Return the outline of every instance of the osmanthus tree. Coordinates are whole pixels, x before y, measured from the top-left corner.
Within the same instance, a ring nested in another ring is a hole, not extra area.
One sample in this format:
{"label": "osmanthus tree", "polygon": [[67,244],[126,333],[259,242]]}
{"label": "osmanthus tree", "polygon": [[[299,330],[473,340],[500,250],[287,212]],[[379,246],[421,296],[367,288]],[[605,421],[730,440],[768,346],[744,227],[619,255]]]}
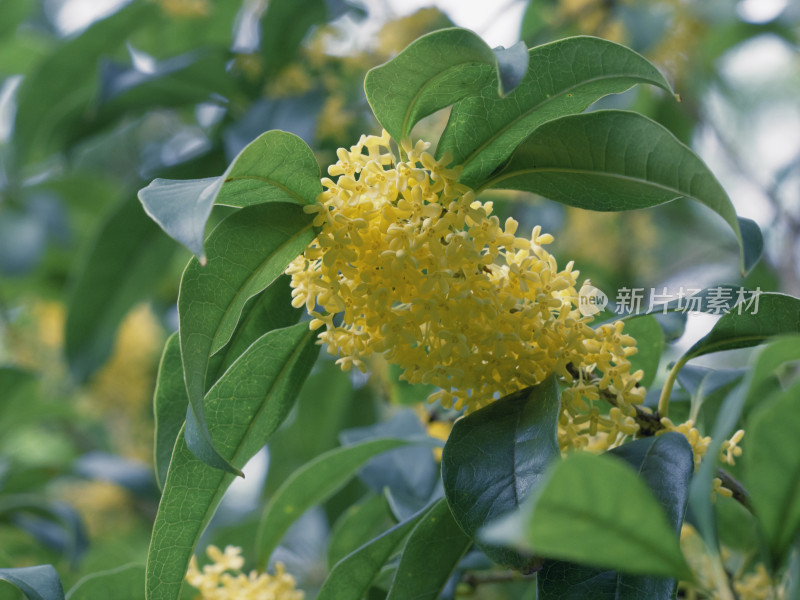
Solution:
{"label": "osmanthus tree", "polygon": [[[355,505],[332,542],[331,565],[318,599],[430,599],[462,593],[487,581],[524,585],[526,597],[668,599],[684,593],[709,598],[798,598],[800,509],[800,387],[782,372],[782,365],[800,358],[800,300],[789,295],[749,292],[671,367],[656,405],[645,396],[659,366],[662,334],[653,311],[625,316],[581,307],[579,265],[559,264],[545,248],[554,238],[539,227],[523,232],[512,217],[501,222],[482,192],[499,189],[526,191],[568,205],[597,211],[627,211],[689,197],[719,214],[739,242],[741,271],[751,269],[761,254],[761,235],[755,223],[737,217],[727,194],[701,159],[659,124],[635,112],[587,109],[602,97],[642,84],[673,91],[654,65],[626,47],[594,37],[572,37],[529,49],[492,49],[470,30],[446,29],[424,36],[365,78],[366,97],[384,131],[342,148],[322,179],[314,153],[296,135],[269,130],[247,146],[222,175],[198,180],[155,180],[138,194],[145,210],[167,233],[195,253],[180,278],[179,331],[165,343],[156,390],[156,472],[163,493],[152,533],[144,583],[148,600],[178,600],[187,580],[202,598],[300,597],[282,564],[264,574],[285,533],[306,510],[330,498],[378,455],[421,445],[424,465],[383,460],[381,478],[395,524],[376,533],[371,503]],[[343,370],[366,370],[373,356],[385,358],[399,378],[424,390],[433,404],[457,416],[435,469],[432,438],[397,427],[343,436],[344,445],[324,453],[292,473],[268,499],[246,559],[237,548],[208,548],[212,564],[200,568],[193,557],[201,535],[231,482],[285,421],[323,346]],[[0,572],[31,598],[59,598],[54,572],[38,567]],[[764,344],[747,369],[716,371],[686,364],[700,355]],[[453,106],[436,147],[412,138],[413,127],[424,117]],[[679,536],[686,521],[693,527],[702,560],[681,551]],[[234,208],[206,235],[206,224],[216,204]],[[93,581],[109,586],[132,574],[123,570]],[[673,385],[678,378],[691,397],[671,402]],[[676,300],[654,310],[659,313],[683,311],[686,303]],[[731,536],[731,524],[755,532],[750,536]],[[241,571],[247,559],[258,567],[249,577]],[[408,477],[431,466],[432,478]],[[740,563],[730,565],[732,546]]]}

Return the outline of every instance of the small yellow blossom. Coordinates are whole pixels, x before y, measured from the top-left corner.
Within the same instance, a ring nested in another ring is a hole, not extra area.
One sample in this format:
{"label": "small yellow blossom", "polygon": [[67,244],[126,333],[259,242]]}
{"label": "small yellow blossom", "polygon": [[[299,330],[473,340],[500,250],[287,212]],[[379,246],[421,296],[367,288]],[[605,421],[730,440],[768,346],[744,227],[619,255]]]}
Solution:
{"label": "small yellow blossom", "polygon": [[157,0],[162,9],[171,17],[176,18],[196,18],[209,16],[211,11],[211,7],[208,0]]}
{"label": "small yellow blossom", "polygon": [[[374,353],[403,368],[402,380],[439,387],[428,399],[447,407],[475,411],[496,399],[542,381],[553,372],[569,385],[562,397],[559,441],[563,449],[586,447],[590,437],[605,431],[608,448],[637,433],[633,407],[643,401],[642,371],[631,372],[629,357],[636,353],[635,340],[624,333],[622,321],[590,328],[591,319],[578,312],[577,274],[571,262],[559,270],[555,258],[543,248],[554,240],[537,226],[526,236],[517,236],[518,223],[511,217],[501,224],[490,202],[477,201],[474,191],[456,181],[461,169],[449,166],[448,156],[436,161],[425,142],[402,143],[404,161],[396,158],[388,134],[362,137],[351,149],[339,148],[337,162],[329,167],[317,204],[307,207],[321,231],[315,241],[286,270],[292,276],[293,306],[306,306],[321,341],[343,369],[366,369],[364,360]],[[615,400],[615,407],[606,413],[595,404],[602,394]]]}
{"label": "small yellow blossom", "polygon": [[227,546],[224,551],[211,544],[205,552],[213,562],[203,567],[202,572],[198,567],[196,558],[192,557],[186,576],[186,581],[200,592],[195,600],[303,600],[304,592],[295,589],[295,579],[285,572],[284,566],[280,563],[275,564],[275,574],[259,573],[254,570],[247,574],[241,572],[244,561],[239,547]]}

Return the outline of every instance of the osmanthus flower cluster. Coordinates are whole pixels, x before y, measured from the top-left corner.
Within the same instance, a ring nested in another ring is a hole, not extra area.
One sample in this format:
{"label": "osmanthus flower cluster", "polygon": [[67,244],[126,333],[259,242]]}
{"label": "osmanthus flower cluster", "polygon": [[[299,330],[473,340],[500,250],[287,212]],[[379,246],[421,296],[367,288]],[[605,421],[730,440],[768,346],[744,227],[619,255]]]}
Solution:
{"label": "osmanthus flower cluster", "polygon": [[199,570],[196,558],[192,557],[186,576],[186,581],[200,592],[196,600],[303,600],[305,592],[295,589],[295,579],[285,572],[284,564],[276,563],[274,575],[252,571],[245,575],[241,570],[244,564],[244,559],[241,555],[241,547],[227,546],[224,551],[211,544],[205,551],[212,562]]}
{"label": "osmanthus flower cluster", "polygon": [[[536,226],[528,237],[517,236],[518,223],[511,217],[501,224],[490,202],[477,201],[474,191],[456,182],[460,170],[446,167],[450,159],[435,160],[424,142],[402,144],[403,160],[397,160],[385,131],[382,136],[363,136],[353,148],[338,150],[338,162],[328,169],[332,178],[322,179],[325,190],[308,210],[316,213],[315,225],[321,228],[318,237],[286,271],[292,276],[293,305],[306,307],[312,317],[311,328],[322,328],[319,337],[343,369],[365,369],[365,359],[376,352],[402,368],[404,380],[438,386],[428,400],[472,412],[500,397],[541,382],[554,371],[569,385],[562,397],[560,441],[563,448],[582,447],[600,432],[607,447],[637,432],[633,406],[642,403],[646,391],[638,384],[644,373],[631,371],[629,357],[636,352],[635,340],[624,333],[622,322],[592,328],[578,309],[577,274],[571,263],[559,270],[555,258],[543,248],[554,239]],[[615,407],[607,414],[596,405],[602,391],[613,395]]]}
{"label": "osmanthus flower cluster", "polygon": [[[393,151],[389,135],[364,136],[348,150],[340,147],[337,162],[328,169],[330,177],[322,180],[325,191],[306,210],[315,214],[314,224],[321,229],[317,238],[286,270],[292,276],[293,306],[305,306],[312,317],[311,329],[322,329],[318,337],[342,368],[366,370],[365,359],[377,353],[403,369],[402,379],[438,387],[428,400],[470,413],[505,395],[539,383],[554,372],[566,386],[560,399],[559,442],[562,450],[582,448],[602,452],[637,434],[636,408],[645,398],[641,371],[632,371],[630,357],[637,352],[635,339],[625,334],[623,321],[591,327],[592,318],[578,311],[577,272],[570,261],[562,270],[544,247],[554,239],[536,226],[528,236],[517,236],[518,224],[512,217],[501,223],[490,202],[478,201],[473,190],[457,182],[459,167],[448,167],[451,158],[434,159],[425,142],[402,142],[400,161]],[[665,420],[663,429],[680,431],[692,442],[698,462],[710,442],[689,423],[677,426]],[[600,398],[612,403],[610,410],[602,410]],[[736,453],[736,439],[727,454]]]}

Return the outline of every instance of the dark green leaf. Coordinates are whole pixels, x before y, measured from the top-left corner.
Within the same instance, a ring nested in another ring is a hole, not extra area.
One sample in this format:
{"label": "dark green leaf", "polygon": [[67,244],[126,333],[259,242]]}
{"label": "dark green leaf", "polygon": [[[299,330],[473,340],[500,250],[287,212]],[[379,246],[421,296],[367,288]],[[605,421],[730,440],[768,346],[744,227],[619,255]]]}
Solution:
{"label": "dark green leaf", "polygon": [[[689,481],[694,469],[692,450],[685,437],[676,433],[668,433],[658,437],[644,439],[629,443],[610,451],[609,455],[621,458],[631,465],[653,493],[666,514],[674,535],[679,534],[688,497]],[[670,600],[673,596],[677,583],[675,579],[642,575],[632,575],[617,571],[608,571],[560,561],[546,561],[537,578],[540,600],[555,598],[576,600],[589,597],[601,600],[637,600],[645,598],[649,600]]]}
{"label": "dark green leaf", "polygon": [[400,543],[428,512],[427,508],[420,511],[410,518],[400,523],[346,556],[336,564],[325,581],[318,595],[316,600],[360,600],[364,595],[383,566],[393,554]]}
{"label": "dark green leaf", "polygon": [[755,346],[776,335],[792,333],[800,333],[800,300],[791,296],[775,293],[761,293],[758,297],[758,303],[753,305],[741,303],[728,313],[723,315],[708,334],[695,343],[684,355],[681,360],[685,361],[709,353]]}
{"label": "dark green leaf", "polygon": [[327,16],[326,4],[324,0],[271,0],[264,15],[261,20],[261,50],[265,75],[269,77],[273,76],[282,68],[293,60],[298,48],[311,27],[324,22]]}
{"label": "dark green leaf", "polygon": [[187,415],[187,444],[201,459],[216,467],[230,470],[230,466],[216,452],[208,437],[203,410],[203,404],[210,357],[228,343],[240,318],[243,307],[250,298],[260,292],[281,275],[287,266],[313,239],[315,234],[311,224],[312,218],[304,213],[300,206],[282,203],[269,203],[245,208],[222,221],[208,238],[208,263],[203,267],[196,258],[191,259],[183,274],[178,302],[180,325],[179,331],[185,379],[191,411]]}
{"label": "dark green leaf", "polygon": [[691,573],[682,555],[674,529],[654,495],[629,467],[610,457],[576,452],[555,465],[544,484],[519,513],[500,521],[488,529],[484,535],[490,541],[516,542],[537,555],[608,569],[622,570],[626,573],[690,579]]}
{"label": "dark green leaf", "polygon": [[[318,353],[315,336],[304,322],[294,326],[269,332],[260,338],[231,366],[206,395],[207,414],[215,416],[209,423],[211,438],[226,460],[240,469],[260,449],[289,413],[296,396]],[[233,478],[231,474],[212,468],[194,456],[180,435],[174,450],[153,531],[148,557],[147,592],[149,600],[174,600],[178,598],[189,561],[196,543]]]}
{"label": "dark green leaf", "polygon": [[90,574],[78,581],[67,593],[66,600],[97,600],[101,597],[116,600],[141,600],[144,596],[145,574],[145,566],[141,564],[128,564],[112,569]]}
{"label": "dark green leaf", "polygon": [[262,568],[266,566],[272,553],[290,526],[309,508],[326,500],[349,481],[363,464],[373,457],[385,451],[407,445],[409,441],[401,439],[374,439],[355,445],[334,449],[321,455],[293,473],[277,491],[268,504],[262,517],[256,537],[257,562]]}
{"label": "dark green leaf", "polygon": [[753,413],[748,425],[747,436],[747,452],[744,456],[745,484],[751,495],[751,500],[761,528],[768,543],[773,566],[777,568],[782,564],[800,528],[800,384],[796,384],[783,392],[779,393]]}
{"label": "dark green leaf", "polygon": [[656,68],[641,56],[625,47],[599,38],[578,36],[530,49],[526,76],[509,96],[501,99],[492,85],[486,83],[479,93],[465,98],[454,105],[437,150],[439,157],[449,150],[453,155],[455,164],[465,166],[459,181],[475,188],[481,187],[492,174],[536,128],[549,121],[569,114],[580,113],[600,98],[608,94],[623,92],[638,83],[650,83],[671,92],[670,86]]}
{"label": "dark green leaf", "polygon": [[368,543],[372,538],[392,524],[386,500],[383,495],[369,493],[365,500],[351,506],[338,518],[331,532],[327,556],[329,566],[334,565],[346,556],[364,544]]}
{"label": "dark green leaf", "polygon": [[264,133],[242,150],[222,176],[203,179],[187,180],[154,179],[147,187],[140,190],[138,196],[148,215],[162,227],[167,234],[184,245],[200,259],[204,259],[204,235],[207,222],[214,204],[242,207],[271,202],[284,202],[310,205],[322,191],[318,164],[309,147],[300,138],[290,133],[274,130]]}
{"label": "dark green leaf", "polygon": [[412,530],[404,547],[386,600],[434,600],[438,599],[447,581],[472,542],[463,532],[454,519],[446,500],[442,499],[437,501]]}
{"label": "dark green leaf", "polygon": [[[478,530],[489,522],[513,511],[534,491],[552,461],[561,456],[556,437],[560,405],[555,377],[550,377],[538,386],[527,388],[496,401],[456,422],[444,448],[442,459],[442,475],[446,497],[456,521],[471,539],[476,539]],[[523,571],[529,570],[534,559],[509,548],[499,547],[476,541],[480,548],[495,562]]]}
{"label": "dark green leaf", "polygon": [[20,590],[30,600],[64,600],[64,595],[62,585],[57,572],[52,565],[41,565],[32,567],[16,568],[0,568],[0,579],[9,582]]}
{"label": "dark green leaf", "polygon": [[142,212],[138,203],[132,199],[114,208],[90,246],[88,254],[75,271],[69,300],[65,336],[65,351],[72,375],[79,381],[83,381],[105,362],[111,350],[117,327],[122,319],[133,306],[147,296],[169,266],[175,245],[163,236],[156,225]]}
{"label": "dark green leaf", "polygon": [[495,95],[498,95],[498,73],[496,68],[497,60],[491,48],[478,36],[470,31],[451,27],[428,34],[416,40],[390,61],[369,71],[365,79],[366,96],[377,119],[396,141],[408,137],[414,125],[421,119],[471,94],[477,93],[484,85],[491,84]]}
{"label": "dark green leaf", "polygon": [[650,207],[682,197],[694,199],[718,213],[733,230],[742,249],[742,269],[747,272],[754,265],[743,261],[753,259],[756,250],[744,247],[744,243],[753,241],[752,234],[743,240],[736,211],[725,191],[701,159],[662,126],[639,114],[623,111],[605,110],[558,118],[542,125],[516,149],[503,169],[486,182],[483,187],[526,190],[571,206],[600,211],[619,211]]}

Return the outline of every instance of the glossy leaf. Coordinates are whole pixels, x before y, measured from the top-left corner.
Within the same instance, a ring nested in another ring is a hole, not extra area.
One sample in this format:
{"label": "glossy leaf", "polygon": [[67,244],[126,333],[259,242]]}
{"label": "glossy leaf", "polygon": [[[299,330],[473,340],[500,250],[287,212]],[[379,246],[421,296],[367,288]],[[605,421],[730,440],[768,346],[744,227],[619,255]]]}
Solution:
{"label": "glossy leaf", "polygon": [[781,334],[800,333],[800,300],[791,296],[775,293],[761,293],[758,299],[757,312],[754,313],[755,305],[751,308],[744,304],[740,304],[733,310],[722,316],[709,333],[693,345],[684,355],[682,360],[686,360],[714,352],[750,347],[762,343],[769,338]]}
{"label": "glossy leaf", "polygon": [[[648,438],[625,444],[610,451],[608,455],[623,459],[633,468],[653,493],[666,514],[674,535],[679,535],[688,498],[688,486],[694,467],[692,450],[685,438],[678,433],[668,433],[655,438]],[[537,583],[540,600],[590,597],[599,599],[636,600],[643,598],[650,600],[670,600],[675,595],[676,579],[641,575],[632,575],[619,571],[599,569],[561,561],[546,561],[541,572],[537,575]]]}
{"label": "glossy leaf", "polygon": [[387,63],[371,70],[367,74],[364,83],[367,99],[377,119],[396,141],[408,137],[414,125],[421,119],[471,94],[475,94],[486,85],[492,85],[494,94],[498,95],[498,83],[497,60],[493,51],[479,36],[465,29],[452,28],[437,31],[420,37]]}
{"label": "glossy leaf", "polygon": [[793,335],[789,334],[776,336],[759,352],[749,372],[749,382],[743,411],[745,415],[759,405],[759,403],[781,389],[780,381],[776,377],[776,373],[786,362],[800,361],[800,335]]}
{"label": "glossy leaf", "polygon": [[594,37],[578,36],[539,46],[528,51],[529,59],[526,75],[515,90],[504,98],[500,98],[491,84],[484,85],[478,93],[465,98],[454,105],[437,150],[438,157],[451,151],[455,164],[464,166],[460,181],[474,188],[480,187],[490,176],[536,128],[555,118],[582,112],[602,96],[625,91],[638,83],[649,83],[670,92],[671,88],[658,69],[637,53],[623,46]]}
{"label": "glossy leaf", "polygon": [[748,424],[747,435],[747,451],[743,457],[746,486],[750,493],[752,504],[769,547],[772,564],[776,568],[781,565],[800,529],[800,427],[800,383],[795,385],[771,398],[753,414]]}
{"label": "glossy leaf", "polygon": [[215,203],[239,207],[271,202],[284,202],[310,205],[322,191],[318,164],[309,147],[298,137],[290,133],[275,130],[264,133],[242,150],[222,176],[203,179],[183,180],[155,179],[146,187],[140,190],[138,195],[146,212],[171,237],[185,246],[200,259],[204,260],[204,236],[207,222]]}
{"label": "glossy leaf", "polygon": [[9,582],[22,592],[28,600],[64,600],[63,588],[58,574],[52,565],[40,565],[31,567],[15,568],[0,568],[0,579]]}
{"label": "glossy leaf", "polygon": [[[470,538],[475,539],[479,530],[489,522],[513,511],[535,490],[553,460],[560,458],[560,451],[556,437],[558,416],[560,407],[556,380],[552,376],[538,386],[527,388],[496,401],[456,422],[445,445],[442,458],[442,475],[446,497],[456,521]],[[533,558],[507,548],[490,545],[478,540],[477,544],[494,562],[523,571],[530,570]]]}
{"label": "glossy leaf", "polygon": [[408,440],[388,438],[371,440],[355,445],[342,447],[326,452],[293,473],[276,492],[267,506],[262,517],[256,537],[257,562],[263,569],[268,563],[270,556],[294,521],[308,509],[326,500],[345,485],[356,473],[361,466],[377,454],[409,444]]}
{"label": "glossy leaf", "polygon": [[116,600],[142,600],[144,592],[145,574],[145,566],[137,563],[132,563],[112,569],[90,574],[78,581],[67,593],[66,600],[96,600],[103,597]]}
{"label": "glossy leaf", "polygon": [[[226,460],[240,468],[262,448],[290,411],[296,396],[318,353],[314,333],[309,331],[306,322],[270,332],[258,339],[225,373],[208,392],[205,400],[208,413],[215,416],[208,426],[212,439]],[[148,557],[147,586],[148,600],[177,600],[194,547],[231,481],[233,475],[209,466],[194,456],[183,439],[179,436],[172,458],[154,526]]]}
{"label": "glossy leaf", "polygon": [[464,554],[472,543],[456,522],[445,499],[441,499],[434,504],[412,530],[404,546],[388,595],[386,600],[405,600],[411,598],[418,600],[438,600],[445,585]]}
{"label": "glossy leaf", "polygon": [[571,206],[599,211],[619,211],[651,207],[683,197],[694,199],[718,213],[733,230],[742,249],[743,270],[748,271],[753,265],[754,251],[743,244],[752,240],[753,229],[747,240],[743,239],[735,210],[725,191],[702,160],[665,128],[644,116],[626,111],[605,110],[558,118],[541,126],[517,148],[503,168],[486,182],[483,187],[529,191]]}
{"label": "glossy leaf", "polygon": [[69,297],[65,337],[65,352],[71,372],[78,381],[83,381],[106,361],[111,350],[118,325],[130,309],[149,294],[169,266],[174,244],[162,235],[158,228],[142,211],[137,202],[127,200],[112,211],[101,227],[88,252],[73,274],[72,289]]}
{"label": "glossy leaf", "polygon": [[287,266],[315,237],[310,218],[299,206],[282,203],[272,203],[247,208],[235,213],[220,223],[208,238],[208,263],[203,267],[195,257],[190,261],[183,274],[178,301],[180,324],[179,332],[184,374],[191,412],[187,414],[187,442],[191,450],[210,465],[228,470],[232,469],[213,448],[206,429],[203,406],[210,357],[228,342],[240,318],[242,310],[249,299],[260,292],[281,275]]}
{"label": "glossy leaf", "polygon": [[605,569],[624,570],[625,573],[691,579],[691,573],[683,558],[675,531],[659,502],[644,482],[630,468],[611,457],[576,452],[555,465],[544,484],[521,511],[493,525],[484,533],[485,539],[518,543],[538,556],[569,561]]}
{"label": "glossy leaf", "polygon": [[318,595],[316,600],[360,600],[368,590],[370,585],[384,565],[395,552],[396,548],[428,512],[427,507],[408,519],[398,524],[346,556],[335,565],[326,579]]}

